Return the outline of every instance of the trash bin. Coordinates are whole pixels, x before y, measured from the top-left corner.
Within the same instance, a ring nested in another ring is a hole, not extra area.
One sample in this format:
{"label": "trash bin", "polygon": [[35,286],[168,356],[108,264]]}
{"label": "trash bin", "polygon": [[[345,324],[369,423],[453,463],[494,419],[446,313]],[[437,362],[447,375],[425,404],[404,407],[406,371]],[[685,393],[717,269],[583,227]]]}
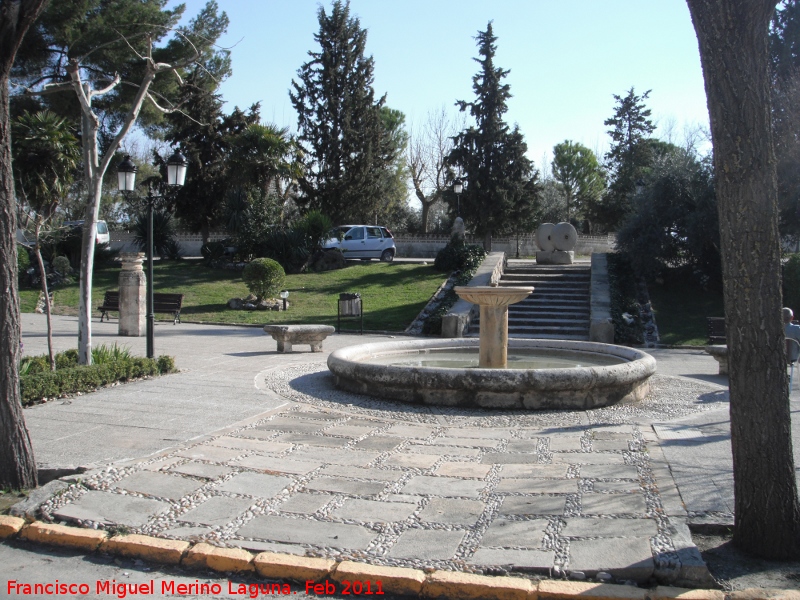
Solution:
{"label": "trash bin", "polygon": [[363,334],[363,318],[362,301],[360,293],[339,293],[337,317],[337,333],[341,331],[341,318],[360,318],[360,333]]}

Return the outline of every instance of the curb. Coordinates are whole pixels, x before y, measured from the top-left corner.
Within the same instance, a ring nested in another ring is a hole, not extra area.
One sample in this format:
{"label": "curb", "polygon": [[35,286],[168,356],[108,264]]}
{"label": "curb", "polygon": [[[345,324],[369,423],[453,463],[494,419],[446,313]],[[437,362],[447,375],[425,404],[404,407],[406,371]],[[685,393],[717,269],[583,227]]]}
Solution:
{"label": "curb", "polygon": [[216,547],[204,542],[194,543],[135,534],[109,536],[107,532],[39,522],[28,523],[22,518],[0,515],[0,539],[18,538],[44,544],[93,552],[98,550],[111,554],[192,568],[203,568],[222,573],[241,573],[254,572],[263,577],[289,580],[301,583],[334,581],[343,584],[365,584],[379,582],[383,593],[430,598],[451,598],[485,600],[725,600],[800,600],[800,590],[750,589],[728,593],[717,590],[690,589],[664,586],[646,589],[623,585],[560,580],[534,581],[520,577],[479,575],[468,573],[435,570],[429,573],[418,569],[380,566],[371,564],[266,552],[254,554],[246,550]]}

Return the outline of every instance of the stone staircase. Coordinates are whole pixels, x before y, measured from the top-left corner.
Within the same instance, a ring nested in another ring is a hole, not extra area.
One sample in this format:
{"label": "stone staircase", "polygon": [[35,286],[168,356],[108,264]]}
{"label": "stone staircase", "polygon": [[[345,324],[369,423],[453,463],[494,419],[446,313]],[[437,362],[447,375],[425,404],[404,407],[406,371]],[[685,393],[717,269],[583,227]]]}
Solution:
{"label": "stone staircase", "polygon": [[[509,306],[509,337],[515,337],[584,340],[589,340],[590,310],[590,268],[588,264],[559,265],[538,265],[533,261],[513,261],[506,269],[499,282],[500,286],[534,286],[534,292],[525,301]],[[479,317],[470,324],[469,335],[477,335],[479,331]]]}

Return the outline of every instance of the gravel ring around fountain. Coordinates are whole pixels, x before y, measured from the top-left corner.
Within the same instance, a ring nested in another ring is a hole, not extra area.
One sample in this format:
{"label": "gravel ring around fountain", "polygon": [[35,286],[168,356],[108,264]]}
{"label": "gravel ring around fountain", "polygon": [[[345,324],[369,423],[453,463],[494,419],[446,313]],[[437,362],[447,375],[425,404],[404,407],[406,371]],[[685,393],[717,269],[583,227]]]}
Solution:
{"label": "gravel ring around fountain", "polygon": [[666,421],[698,413],[726,407],[729,400],[728,390],[720,386],[680,377],[655,374],[650,377],[650,392],[642,401],[586,410],[548,410],[538,411],[516,410],[500,411],[489,409],[413,405],[398,401],[385,400],[341,390],[334,387],[334,378],[324,364],[303,364],[261,371],[255,378],[256,388],[268,389],[289,400],[318,407],[378,418],[389,418],[401,421],[457,427],[569,427],[606,424],[645,423]]}

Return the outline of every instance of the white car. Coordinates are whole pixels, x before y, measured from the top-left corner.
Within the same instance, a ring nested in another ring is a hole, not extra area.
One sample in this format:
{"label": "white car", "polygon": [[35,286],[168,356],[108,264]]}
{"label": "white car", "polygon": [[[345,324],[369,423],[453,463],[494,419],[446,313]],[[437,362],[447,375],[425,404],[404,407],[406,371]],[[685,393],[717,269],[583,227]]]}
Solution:
{"label": "white car", "polygon": [[396,248],[392,234],[386,227],[367,225],[342,225],[334,228],[329,234],[329,238],[324,244],[323,248],[339,248],[346,258],[367,260],[377,258],[384,262],[391,262],[395,256]]}
{"label": "white car", "polygon": [[[98,245],[110,243],[110,233],[106,221],[102,220],[98,220],[97,223],[96,244]],[[77,221],[65,221],[64,226],[78,230],[81,230],[85,221],[83,220],[79,220]]]}

